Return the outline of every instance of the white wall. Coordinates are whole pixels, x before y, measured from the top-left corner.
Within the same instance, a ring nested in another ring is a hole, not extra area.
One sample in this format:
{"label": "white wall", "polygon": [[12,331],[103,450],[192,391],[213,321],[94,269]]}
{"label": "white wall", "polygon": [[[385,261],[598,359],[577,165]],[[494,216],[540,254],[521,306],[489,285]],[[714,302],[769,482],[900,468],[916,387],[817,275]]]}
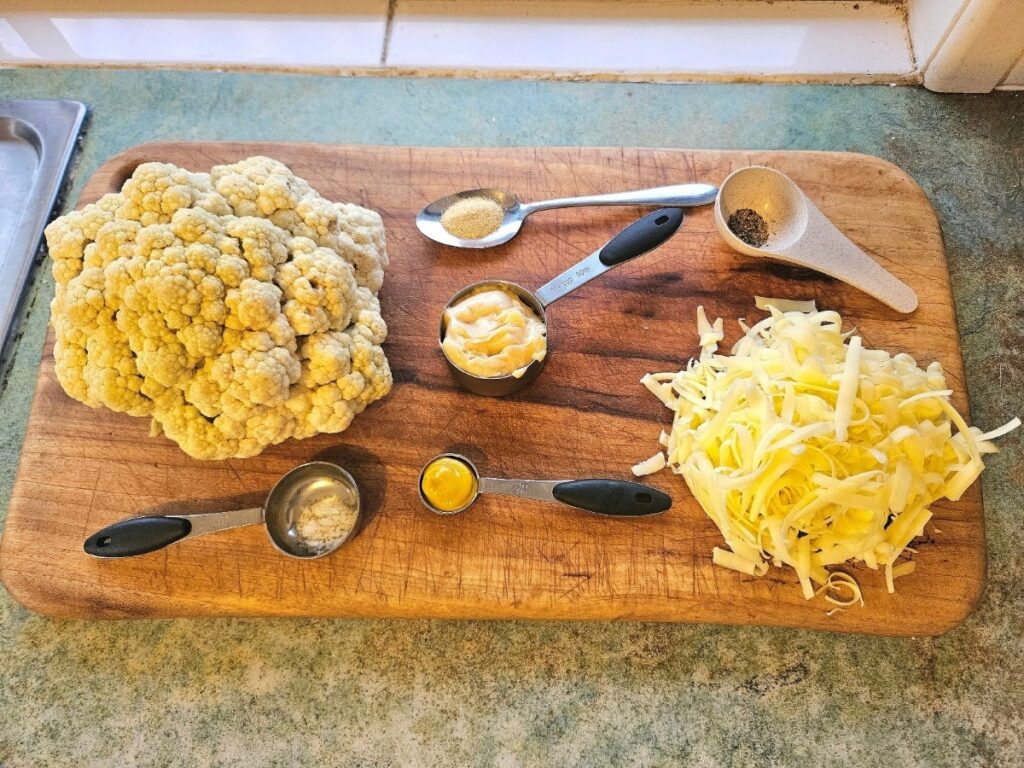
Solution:
{"label": "white wall", "polygon": [[1024,55],[1022,55],[1015,66],[1011,70],[1001,85],[1008,88],[1024,89]]}
{"label": "white wall", "polygon": [[908,26],[916,60],[925,86],[932,90],[946,92],[989,92],[1006,80],[1007,76],[1024,55],[1024,0],[908,0]]}

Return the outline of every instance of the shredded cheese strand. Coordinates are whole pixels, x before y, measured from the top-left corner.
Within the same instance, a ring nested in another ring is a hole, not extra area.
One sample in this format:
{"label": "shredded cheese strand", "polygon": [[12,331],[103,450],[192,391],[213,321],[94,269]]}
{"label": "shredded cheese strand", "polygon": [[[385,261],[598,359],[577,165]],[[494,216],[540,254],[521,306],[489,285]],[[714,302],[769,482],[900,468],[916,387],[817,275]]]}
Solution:
{"label": "shredded cheese strand", "polygon": [[998,438],[1020,427],[1022,423],[1020,417],[1014,417],[1012,420],[1000,427],[983,434],[979,434],[976,439],[985,442]]}
{"label": "shredded cheese strand", "polygon": [[840,381],[835,410],[835,439],[841,442],[847,440],[847,434],[852,415],[854,403],[857,394],[860,371],[860,363],[862,343],[860,336],[852,336],[848,344],[842,377]]}
{"label": "shredded cheese strand", "polygon": [[652,474],[663,469],[666,465],[666,458],[664,453],[659,451],[648,459],[641,462],[635,465],[630,469],[635,476],[643,476]]}
{"label": "shredded cheese strand", "polygon": [[817,312],[815,300],[800,300],[763,297],[755,295],[755,306],[760,310],[769,311],[773,307],[782,312],[798,311],[799,312]]}
{"label": "shredded cheese strand", "polygon": [[[864,601],[859,584],[851,575],[841,571],[831,571],[825,582],[815,593],[816,595],[825,593],[825,601],[842,608],[846,608],[858,603],[863,607]],[[848,591],[851,596],[845,600],[833,596],[844,590]]]}

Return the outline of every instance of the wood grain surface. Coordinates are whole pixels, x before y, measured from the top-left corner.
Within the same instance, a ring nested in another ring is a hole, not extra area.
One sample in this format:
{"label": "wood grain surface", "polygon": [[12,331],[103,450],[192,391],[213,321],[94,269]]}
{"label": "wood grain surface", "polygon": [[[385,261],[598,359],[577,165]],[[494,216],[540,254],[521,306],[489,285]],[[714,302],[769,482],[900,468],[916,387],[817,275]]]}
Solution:
{"label": "wood grain surface", "polygon": [[[52,339],[47,342],[0,551],[2,580],[20,603],[46,614],[80,617],[222,616],[335,616],[647,620],[790,626],[896,635],[937,634],[969,614],[984,585],[985,557],[981,494],[976,484],[960,502],[938,504],[914,573],[899,580],[896,595],[886,594],[882,573],[857,568],[867,605],[827,616],[823,599],[804,601],[793,572],[774,570],[759,580],[712,566],[711,549],[722,540],[678,476],[663,472],[649,479],[675,499],[672,510],[659,518],[618,521],[598,518],[554,505],[487,497],[461,516],[438,518],[421,507],[415,481],[423,461],[447,449],[466,453],[488,474],[539,478],[628,477],[629,465],[652,454],[672,415],[638,383],[647,371],[678,370],[696,350],[695,308],[726,318],[727,345],[739,336],[736,317],[757,317],[753,294],[814,299],[858,327],[867,344],[943,363],[958,408],[966,409],[962,363],[941,236],[933,210],[917,185],[897,167],[877,158],[845,153],[704,151],[636,149],[443,149],[240,143],[161,143],[135,147],[111,159],[88,181],[82,204],[118,187],[140,161],[161,160],[200,170],[258,153],[280,158],[331,200],[358,202],[383,214],[392,262],[381,297],[390,332],[385,348],[394,371],[395,388],[340,435],[286,442],[251,460],[193,461],[167,440],[148,438],[148,420],[91,409],[66,397],[53,376]],[[469,282],[495,276],[534,288],[594,250],[643,211],[632,208],[577,209],[537,213],[513,242],[490,251],[458,251],[424,240],[413,224],[422,204],[456,190],[494,185],[528,200],[692,181],[719,183],[735,168],[757,162],[787,172],[841,229],[919,293],[920,309],[906,318],[855,290],[819,275],[734,254],[718,240],[709,207],[692,212],[670,243],[586,286],[549,309],[550,360],[538,382],[504,401],[476,397],[454,387],[435,341],[439,313],[450,294]],[[129,560],[94,560],[81,551],[86,535],[118,519],[145,513],[215,511],[258,502],[281,473],[313,458],[335,460],[350,470],[360,484],[370,516],[359,536],[335,555],[306,563],[279,555],[259,526],[212,535]]]}

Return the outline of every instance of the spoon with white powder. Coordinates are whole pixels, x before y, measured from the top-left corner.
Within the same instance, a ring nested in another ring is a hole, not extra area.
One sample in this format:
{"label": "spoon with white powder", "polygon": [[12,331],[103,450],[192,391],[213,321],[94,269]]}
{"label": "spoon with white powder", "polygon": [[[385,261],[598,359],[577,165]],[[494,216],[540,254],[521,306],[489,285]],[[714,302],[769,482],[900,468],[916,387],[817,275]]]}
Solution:
{"label": "spoon with white powder", "polygon": [[299,466],[289,471],[274,485],[263,506],[208,514],[133,517],[113,524],[91,535],[84,543],[85,553],[100,558],[118,558],[146,554],[186,539],[248,525],[264,524],[272,544],[281,552],[295,558],[312,559],[331,554],[356,533],[360,519],[360,498],[357,485],[349,473],[331,462],[314,461]]}

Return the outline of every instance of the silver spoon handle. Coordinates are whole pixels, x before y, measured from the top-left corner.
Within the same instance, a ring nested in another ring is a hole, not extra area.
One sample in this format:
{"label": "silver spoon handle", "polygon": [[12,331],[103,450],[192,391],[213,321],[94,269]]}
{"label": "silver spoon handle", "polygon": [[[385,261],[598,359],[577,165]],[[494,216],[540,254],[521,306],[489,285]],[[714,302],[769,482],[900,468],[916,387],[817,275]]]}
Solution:
{"label": "silver spoon handle", "polygon": [[614,267],[646,253],[662,244],[677,231],[683,220],[683,211],[679,208],[667,208],[654,211],[632,223],[594,253],[550,281],[533,293],[544,307]]}
{"label": "silver spoon handle", "polygon": [[548,480],[527,480],[481,477],[479,481],[479,493],[484,494],[495,494],[544,501],[556,501],[552,489],[562,481]]}
{"label": "silver spoon handle", "polygon": [[181,515],[177,517],[190,521],[191,529],[186,538],[191,538],[234,528],[257,524],[263,522],[263,508],[255,507],[208,514]]}
{"label": "silver spoon handle", "polygon": [[677,206],[692,207],[713,203],[719,190],[713,185],[701,183],[686,183],[639,190],[574,197],[560,198],[521,204],[520,208],[524,216],[538,211],[567,207],[616,205],[657,206]]}
{"label": "silver spoon handle", "polygon": [[126,519],[113,524],[91,535],[84,543],[84,549],[87,554],[102,558],[115,558],[141,555],[161,549],[182,540],[215,532],[263,522],[263,509],[258,507],[214,513],[191,515],[145,516]]}

